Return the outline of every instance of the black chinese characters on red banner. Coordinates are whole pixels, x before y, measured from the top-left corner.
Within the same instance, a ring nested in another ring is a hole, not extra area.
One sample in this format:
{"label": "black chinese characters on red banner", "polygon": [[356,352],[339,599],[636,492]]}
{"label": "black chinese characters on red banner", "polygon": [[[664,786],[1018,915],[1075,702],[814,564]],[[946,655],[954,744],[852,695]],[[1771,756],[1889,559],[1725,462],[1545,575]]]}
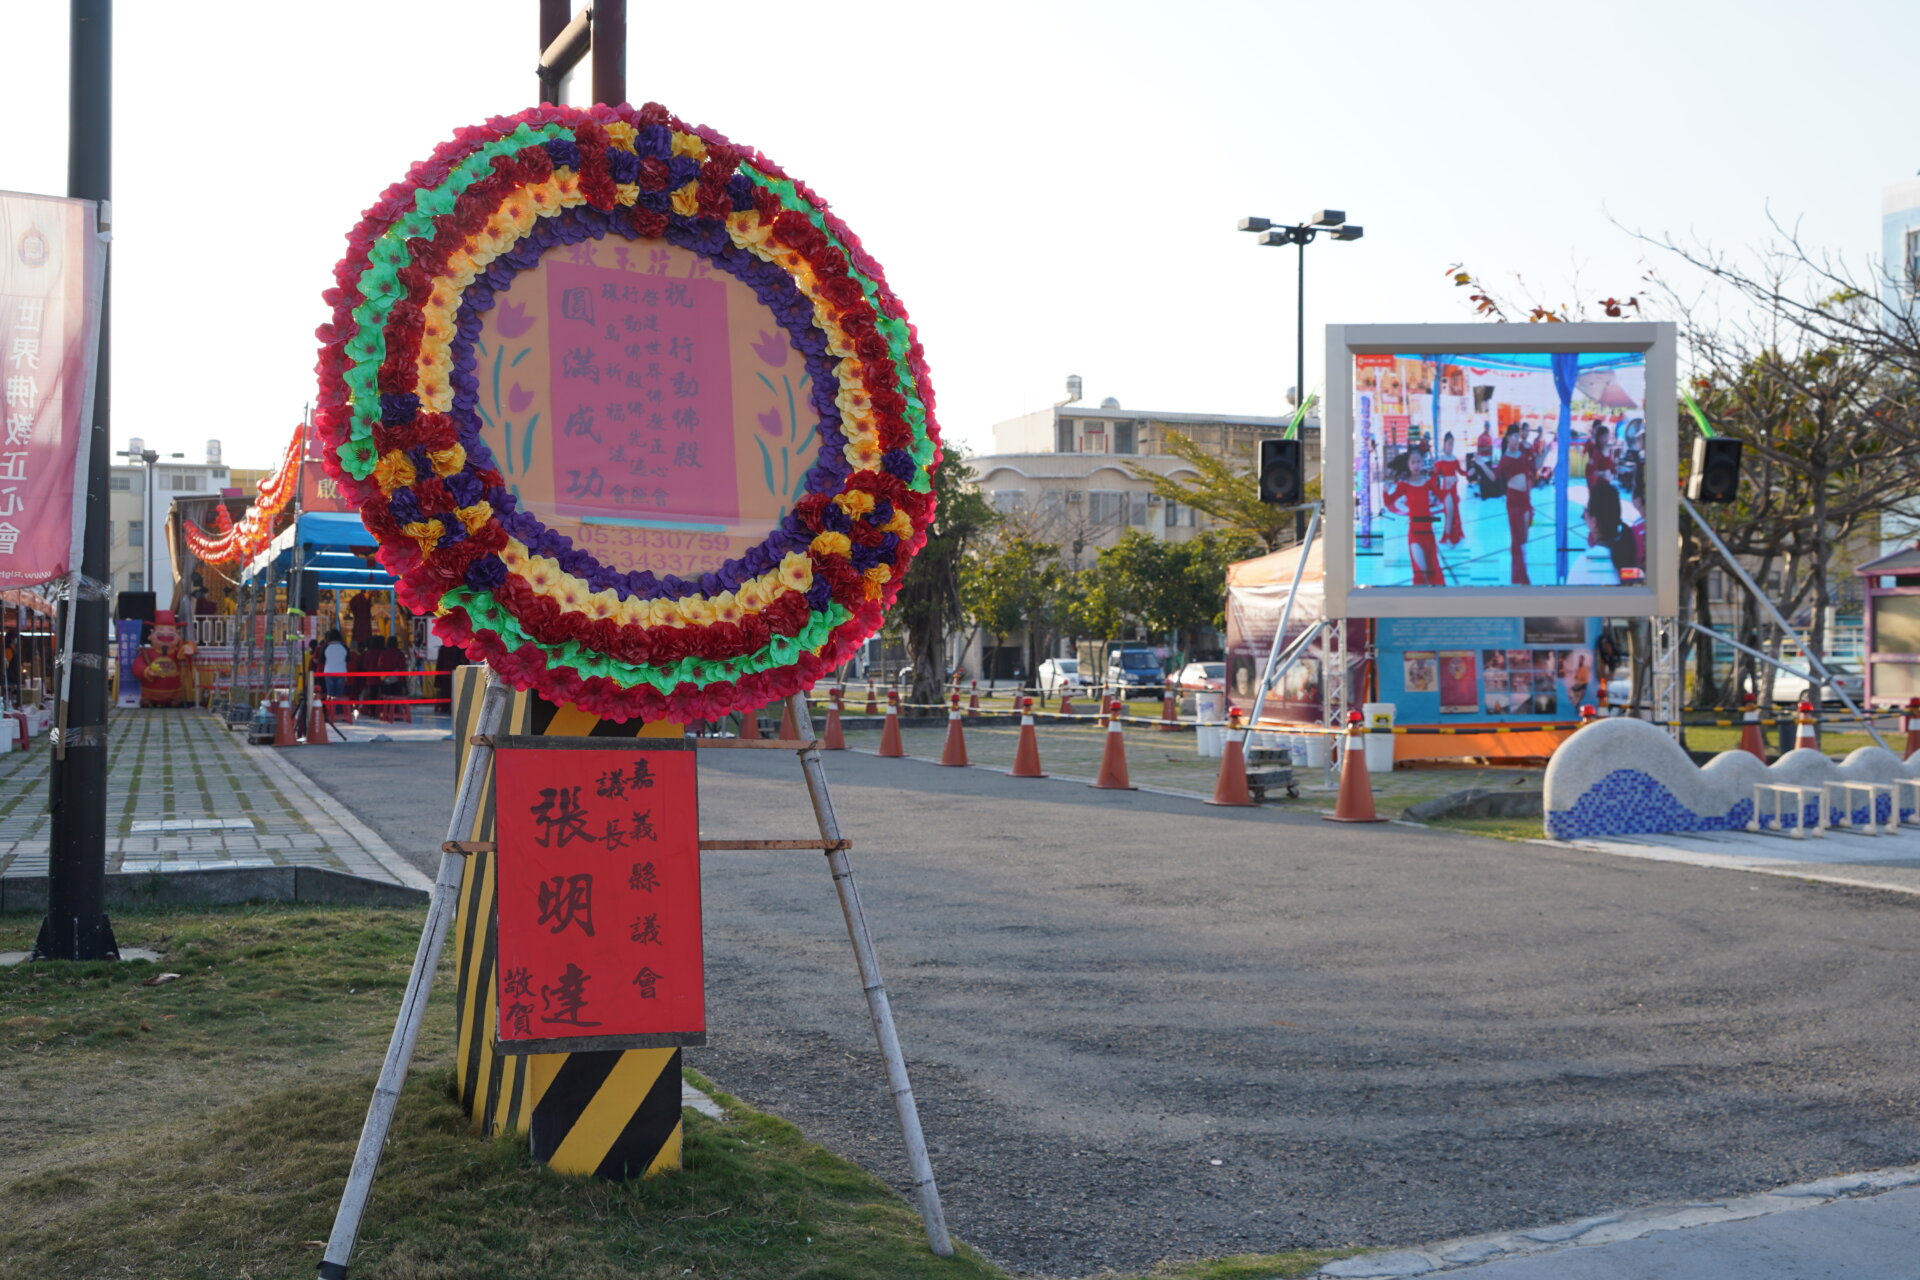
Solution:
{"label": "black chinese characters on red banner", "polygon": [[705,1028],[695,753],[689,740],[504,737],[495,752],[498,911],[497,1044],[500,1053],[542,1053],[705,1044]]}

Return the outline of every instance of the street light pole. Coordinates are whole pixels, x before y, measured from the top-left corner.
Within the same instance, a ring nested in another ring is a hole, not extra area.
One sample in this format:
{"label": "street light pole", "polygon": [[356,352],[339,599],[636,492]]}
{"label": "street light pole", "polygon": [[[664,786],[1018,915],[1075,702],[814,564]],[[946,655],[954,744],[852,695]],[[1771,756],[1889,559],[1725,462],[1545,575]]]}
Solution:
{"label": "street light pole", "polygon": [[1297,279],[1296,334],[1296,382],[1294,390],[1294,403],[1296,407],[1305,403],[1304,348],[1304,292],[1305,248],[1325,229],[1333,240],[1344,241],[1359,240],[1364,234],[1364,227],[1346,223],[1346,213],[1336,210],[1321,210],[1310,219],[1292,226],[1278,225],[1264,217],[1244,217],[1238,223],[1238,230],[1259,233],[1259,244],[1270,247],[1291,244],[1298,246],[1299,254]]}
{"label": "street light pole", "polygon": [[[108,538],[110,336],[108,284],[102,286],[93,422],[81,425],[91,433],[86,491],[75,499],[85,503],[81,562],[63,602],[70,619],[65,725],[49,777],[50,817],[48,908],[33,949],[35,959],[89,960],[118,959],[118,948],[104,904],[106,840],[107,728],[106,690]],[[112,0],[72,0],[70,12],[68,196],[100,202],[103,218],[110,215],[112,140]]]}

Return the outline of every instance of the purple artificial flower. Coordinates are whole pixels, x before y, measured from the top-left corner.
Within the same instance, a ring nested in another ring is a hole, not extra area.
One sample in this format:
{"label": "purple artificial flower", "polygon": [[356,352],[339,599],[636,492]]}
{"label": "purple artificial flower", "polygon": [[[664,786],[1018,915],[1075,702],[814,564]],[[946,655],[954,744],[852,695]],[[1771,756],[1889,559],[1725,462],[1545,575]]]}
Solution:
{"label": "purple artificial flower", "polygon": [[490,591],[504,584],[508,574],[506,567],[498,555],[488,555],[477,558],[468,568],[465,579],[468,584],[478,590]]}

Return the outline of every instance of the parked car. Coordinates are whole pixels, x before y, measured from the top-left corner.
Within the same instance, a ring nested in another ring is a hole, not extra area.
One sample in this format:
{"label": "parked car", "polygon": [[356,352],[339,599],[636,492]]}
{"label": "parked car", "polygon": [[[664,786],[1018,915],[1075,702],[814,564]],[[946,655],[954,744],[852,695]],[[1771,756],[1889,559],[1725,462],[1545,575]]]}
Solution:
{"label": "parked car", "polygon": [[1187,664],[1169,680],[1168,687],[1181,692],[1223,692],[1225,687],[1225,662],[1197,662]]}
{"label": "parked car", "polygon": [[[1842,705],[1835,691],[1836,687],[1841,690],[1858,706],[1864,694],[1863,678],[1857,671],[1839,664],[1829,664],[1828,670],[1833,679],[1824,689],[1823,705]],[[1806,697],[1809,683],[1800,676],[1779,670],[1776,674],[1773,689],[1773,703],[1778,706],[1793,706]],[[1625,676],[1619,676],[1608,683],[1608,700],[1615,705],[1625,705],[1629,699],[1631,680]]]}
{"label": "parked car", "polygon": [[[1837,705],[1842,701],[1835,692],[1836,687],[1841,690],[1858,706],[1864,694],[1863,678],[1860,673],[1850,668],[1830,663],[1827,669],[1833,680],[1823,688],[1823,702],[1828,705]],[[1808,693],[1808,681],[1799,676],[1780,671],[1776,673],[1773,689],[1773,700],[1776,705],[1793,705],[1804,699]]]}
{"label": "parked car", "polygon": [[1073,692],[1088,688],[1092,684],[1080,671],[1079,661],[1074,658],[1055,658],[1042,663],[1037,671],[1037,683],[1042,696],[1053,696],[1063,691]]}
{"label": "parked car", "polygon": [[1144,647],[1115,647],[1108,650],[1104,683],[1108,696],[1119,699],[1156,699],[1163,696],[1166,681],[1159,660],[1152,649]]}

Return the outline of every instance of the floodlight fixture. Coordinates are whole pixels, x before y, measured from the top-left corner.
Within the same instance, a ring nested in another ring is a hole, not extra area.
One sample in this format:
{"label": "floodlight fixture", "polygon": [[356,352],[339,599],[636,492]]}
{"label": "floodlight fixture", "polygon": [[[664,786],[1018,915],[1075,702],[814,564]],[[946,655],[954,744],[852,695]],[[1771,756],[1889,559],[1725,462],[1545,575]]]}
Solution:
{"label": "floodlight fixture", "polygon": [[1329,210],[1317,211],[1307,222],[1311,225],[1319,227],[1336,227],[1345,222],[1346,215],[1343,211]]}
{"label": "floodlight fixture", "polygon": [[1238,223],[1238,230],[1245,232],[1265,232],[1274,224],[1267,218],[1250,216],[1241,218]]}
{"label": "floodlight fixture", "polygon": [[1342,225],[1332,229],[1331,238],[1340,241],[1351,241],[1361,239],[1364,233],[1364,228],[1358,225]]}

